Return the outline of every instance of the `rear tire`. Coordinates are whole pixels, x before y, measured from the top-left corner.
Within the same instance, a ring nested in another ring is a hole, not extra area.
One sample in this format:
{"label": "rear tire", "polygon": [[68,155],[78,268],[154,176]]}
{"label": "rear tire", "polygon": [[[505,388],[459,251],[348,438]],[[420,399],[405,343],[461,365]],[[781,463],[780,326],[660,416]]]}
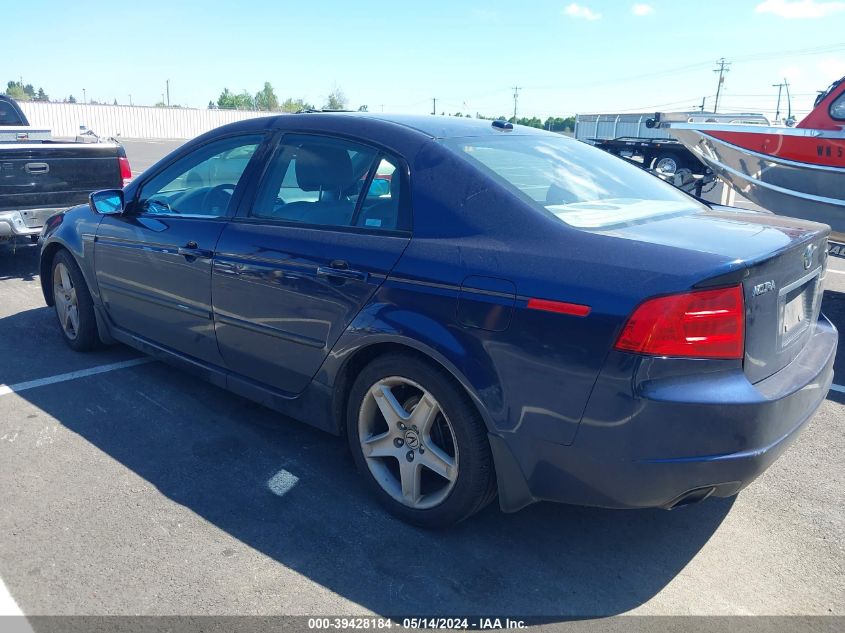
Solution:
{"label": "rear tire", "polygon": [[79,352],[86,352],[96,348],[98,340],[96,320],[94,312],[93,302],[82,272],[70,253],[65,250],[59,250],[52,261],[51,275],[54,305],[63,338],[72,349]]}
{"label": "rear tire", "polygon": [[495,497],[496,490],[493,463],[485,426],[466,393],[445,371],[409,354],[390,354],[375,359],[362,370],[352,386],[347,407],[347,433],[354,460],[379,501],[392,513],[405,521],[425,528],[442,528],[461,521],[482,509]]}

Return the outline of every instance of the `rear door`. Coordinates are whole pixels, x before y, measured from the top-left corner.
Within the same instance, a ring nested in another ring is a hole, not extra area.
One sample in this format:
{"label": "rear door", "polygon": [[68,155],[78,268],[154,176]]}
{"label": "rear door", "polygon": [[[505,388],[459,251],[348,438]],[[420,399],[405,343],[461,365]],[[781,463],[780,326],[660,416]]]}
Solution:
{"label": "rear door", "polygon": [[169,348],[209,363],[223,365],[215,339],[211,303],[211,265],[218,239],[242,190],[248,168],[265,138],[258,134],[242,134],[213,141],[191,151],[164,168],[141,185],[136,200],[130,202],[124,214],[105,216],[99,226],[95,246],[95,267],[98,285],[110,318],[118,327]]}
{"label": "rear door", "polygon": [[42,143],[9,143],[0,145],[0,210],[21,210],[43,208],[64,208],[86,202],[88,194],[98,189],[119,188],[123,186],[118,159],[119,146],[111,144]]}
{"label": "rear door", "polygon": [[398,260],[410,240],[410,221],[407,188],[407,169],[400,160],[359,143],[319,136],[286,135],[276,150],[255,196],[226,227],[218,244],[211,281],[218,346],[228,369],[293,395],[305,389],[342,332],[364,306]]}

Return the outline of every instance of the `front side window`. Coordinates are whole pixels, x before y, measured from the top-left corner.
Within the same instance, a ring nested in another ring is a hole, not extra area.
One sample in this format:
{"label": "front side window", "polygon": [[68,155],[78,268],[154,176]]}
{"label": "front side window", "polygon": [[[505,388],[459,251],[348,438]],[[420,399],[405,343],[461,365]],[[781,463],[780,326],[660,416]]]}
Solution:
{"label": "front side window", "polygon": [[326,226],[392,230],[402,228],[400,220],[400,204],[402,181],[398,161],[374,149],[345,140],[303,135],[292,135],[284,138],[271,161],[261,185],[250,216],[254,218]]}
{"label": "front side window", "polygon": [[703,210],[703,206],[665,182],[622,160],[575,140],[539,135],[490,138],[453,138],[443,140],[444,144],[463,155],[489,175],[567,224],[578,228],[601,229],[639,222],[675,214]]}
{"label": "front side window", "polygon": [[186,217],[221,217],[227,215],[236,188],[256,150],[263,140],[261,135],[249,135],[223,139],[204,145],[178,160],[142,186],[138,201],[141,212],[156,215],[174,215]]}

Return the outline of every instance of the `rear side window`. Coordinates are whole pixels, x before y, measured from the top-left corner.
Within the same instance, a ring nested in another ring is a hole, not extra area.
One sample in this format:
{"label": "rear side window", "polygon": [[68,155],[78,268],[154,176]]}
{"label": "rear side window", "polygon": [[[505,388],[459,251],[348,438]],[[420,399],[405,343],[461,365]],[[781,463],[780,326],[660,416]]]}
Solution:
{"label": "rear side window", "polygon": [[403,183],[397,160],[375,149],[346,140],[304,135],[291,135],[285,137],[272,158],[261,184],[250,216],[260,219],[335,227],[353,227],[381,230],[403,230],[407,227],[403,219],[401,199]]}
{"label": "rear side window", "polygon": [[463,155],[491,176],[560,220],[574,227],[589,229],[603,229],[700,210],[704,207],[666,183],[640,169],[606,153],[578,141],[541,135],[533,136],[508,136],[496,138],[454,138],[444,140],[444,144]]}

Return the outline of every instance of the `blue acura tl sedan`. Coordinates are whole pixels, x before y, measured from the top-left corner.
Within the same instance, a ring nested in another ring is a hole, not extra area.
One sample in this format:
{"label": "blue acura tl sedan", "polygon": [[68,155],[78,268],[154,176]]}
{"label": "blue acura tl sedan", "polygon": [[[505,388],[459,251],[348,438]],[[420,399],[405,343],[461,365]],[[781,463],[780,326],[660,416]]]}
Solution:
{"label": "blue acura tl sedan", "polygon": [[342,113],[308,113],[255,119],[221,127],[187,143],[123,189],[92,194],[90,204],[50,218],[42,234],[41,281],[46,302],[54,306],[66,343],[79,352],[117,341],[137,348],[301,421],[347,437],[355,461],[375,496],[400,518],[424,526],[443,526],[467,518],[497,497],[505,512],[542,500],[618,508],[673,507],[739,492],[781,455],[822,402],[832,381],[837,332],[820,312],[829,227],[767,214],[707,206],[623,161],[569,138],[500,121]]}

